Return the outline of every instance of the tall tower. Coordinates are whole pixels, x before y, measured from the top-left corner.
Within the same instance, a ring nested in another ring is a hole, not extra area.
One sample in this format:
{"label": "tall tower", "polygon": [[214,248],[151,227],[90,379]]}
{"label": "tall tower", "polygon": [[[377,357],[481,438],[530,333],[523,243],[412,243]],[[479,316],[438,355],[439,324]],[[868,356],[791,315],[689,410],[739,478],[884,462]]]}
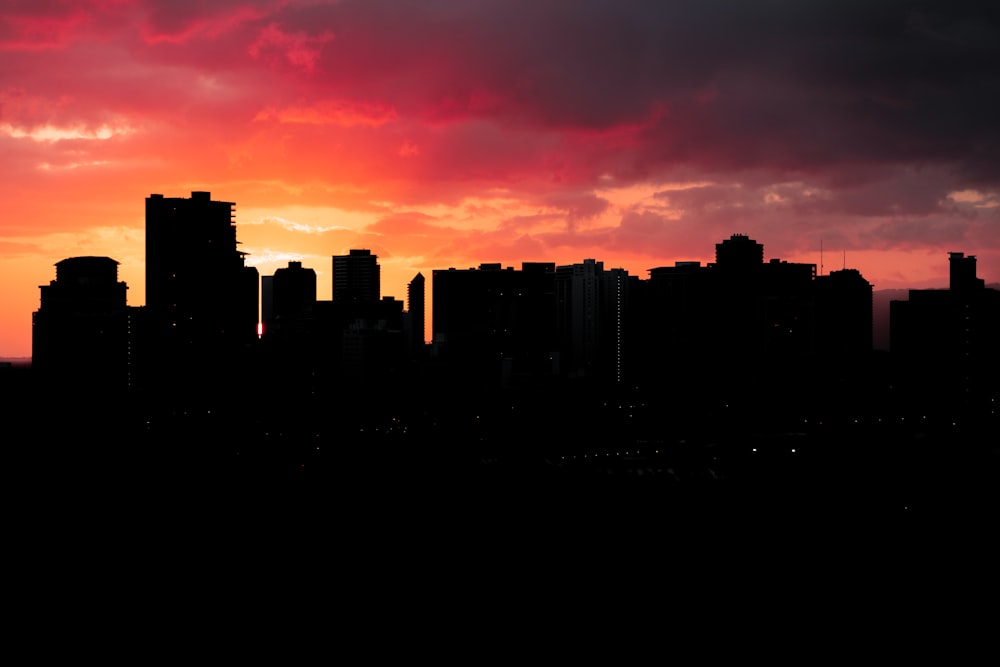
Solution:
{"label": "tall tower", "polygon": [[425,278],[419,271],[407,286],[407,308],[411,330],[410,334],[413,350],[418,351],[423,348],[425,340]]}
{"label": "tall tower", "polygon": [[256,340],[259,315],[259,276],[256,268],[245,266],[245,254],[237,249],[233,202],[213,201],[209,192],[194,191],[190,198],[168,198],[158,193],[146,198],[146,309],[144,327],[146,338],[145,358],[153,367],[153,383],[173,380],[190,388],[198,382],[209,388],[233,368],[228,365]]}
{"label": "tall tower", "polygon": [[563,354],[562,363],[569,377],[592,377],[597,372],[601,340],[602,306],[602,279],[604,272],[603,262],[587,259],[581,263],[557,267],[555,280],[558,323],[560,327],[560,348]]}
{"label": "tall tower", "polygon": [[333,268],[332,301],[337,302],[357,302],[372,303],[380,300],[380,268],[377,262],[377,255],[372,255],[369,249],[351,249],[348,255],[339,255],[333,256]]}
{"label": "tall tower", "polygon": [[146,199],[146,306],[171,327],[180,331],[184,343],[222,338],[244,342],[255,337],[258,318],[258,276],[256,268],[244,266],[245,254],[238,250],[232,202],[213,201],[209,192],[195,192],[190,199],[168,198],[156,193]]}

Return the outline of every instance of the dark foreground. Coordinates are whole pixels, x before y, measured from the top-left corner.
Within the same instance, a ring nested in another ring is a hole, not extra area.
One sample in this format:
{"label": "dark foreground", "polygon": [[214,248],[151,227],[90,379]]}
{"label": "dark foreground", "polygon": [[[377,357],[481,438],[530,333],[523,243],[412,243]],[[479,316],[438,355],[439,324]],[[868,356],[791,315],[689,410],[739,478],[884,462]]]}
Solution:
{"label": "dark foreground", "polygon": [[[190,656],[207,644],[233,654],[263,651],[286,663],[298,644],[322,640],[329,655],[351,652],[392,659],[451,658],[465,665],[503,656],[519,659],[540,642],[558,654],[621,663],[633,650],[665,656],[693,643],[698,651],[736,650],[737,654],[855,656],[876,642],[896,654],[921,648],[959,618],[966,639],[994,636],[972,619],[989,599],[998,556],[995,535],[1000,515],[1000,455],[994,420],[793,428],[786,424],[705,423],[706,429],[669,427],[655,418],[635,429],[577,411],[569,423],[470,418],[467,412],[452,413],[453,419],[350,419],[343,408],[293,420],[192,411],[104,412],[40,404],[11,392],[4,404],[5,553],[14,632],[43,652],[54,646],[101,656]],[[813,640],[803,654],[791,638]],[[752,628],[755,643],[735,639]]]}
{"label": "dark foreground", "polygon": [[555,534],[585,539],[606,530],[625,538],[665,540],[688,531],[720,535],[757,526],[794,531],[876,529],[908,531],[937,526],[992,525],[1000,515],[1000,450],[985,433],[949,433],[855,433],[823,437],[802,433],[750,434],[703,441],[682,440],[532,449],[524,446],[505,451],[494,442],[488,450],[400,438],[331,443],[324,439],[275,443],[216,441],[192,434],[166,441],[102,441],[93,433],[68,442],[22,440],[25,451],[9,455],[8,484],[20,509],[96,527],[104,523],[147,533],[158,521],[193,530],[298,529],[302,535],[381,536],[390,539],[394,531],[441,540],[471,537],[545,540]]}
{"label": "dark foreground", "polygon": [[5,470],[8,502],[7,554],[18,626],[42,642],[56,618],[71,630],[60,635],[78,649],[112,655],[187,655],[203,646],[287,659],[292,646],[336,643],[329,651],[362,651],[388,658],[448,656],[462,663],[546,648],[560,654],[620,661],[627,655],[692,648],[743,652],[730,633],[753,631],[760,650],[801,657],[788,640],[814,636],[809,655],[848,655],[881,641],[897,654],[922,644],[919,627],[936,637],[968,600],[983,595],[995,569],[998,461],[996,448],[977,439],[913,436],[879,441],[829,440],[783,434],[719,442],[644,443],[629,450],[562,449],[544,456],[448,447],[396,438],[376,449],[304,446],[271,448],[203,438],[108,441],[83,437],[75,441],[19,440],[32,454],[9,457]]}

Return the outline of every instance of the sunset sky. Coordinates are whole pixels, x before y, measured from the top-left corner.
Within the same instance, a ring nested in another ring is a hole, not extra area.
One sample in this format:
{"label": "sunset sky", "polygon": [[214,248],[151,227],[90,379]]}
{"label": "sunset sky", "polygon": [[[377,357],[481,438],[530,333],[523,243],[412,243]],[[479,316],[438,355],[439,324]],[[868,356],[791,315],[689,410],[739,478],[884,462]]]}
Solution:
{"label": "sunset sky", "polygon": [[1000,4],[979,2],[651,0],[96,0],[2,0],[0,14],[0,357],[31,356],[31,314],[39,307],[40,287],[55,278],[55,263],[70,256],[97,255],[116,259],[132,306],[144,305],[144,199],[151,194],[185,198],[198,189],[236,204],[237,238],[262,276],[297,260],[318,273],[318,298],[330,299],[332,256],[360,247],[379,255],[383,294],[405,301],[407,282],[422,271],[430,298],[432,270],[539,261],[572,264],[589,257],[647,279],[649,269],[683,260],[713,261],[715,244],[739,232],[764,244],[765,258],[821,264],[824,271],[855,267],[877,289],[948,287],[948,251],[977,255],[979,277],[1000,283]]}

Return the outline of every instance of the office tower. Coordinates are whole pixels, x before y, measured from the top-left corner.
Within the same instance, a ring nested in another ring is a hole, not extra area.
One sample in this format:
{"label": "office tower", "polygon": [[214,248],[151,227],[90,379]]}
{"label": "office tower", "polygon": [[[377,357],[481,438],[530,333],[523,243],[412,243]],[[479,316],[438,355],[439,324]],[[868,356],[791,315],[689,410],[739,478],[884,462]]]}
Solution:
{"label": "office tower", "polygon": [[587,258],[581,263],[556,267],[555,279],[556,320],[558,329],[558,349],[561,374],[569,378],[597,379],[615,384],[624,380],[625,343],[628,332],[628,300],[632,279],[624,269],[605,270],[602,262]]}
{"label": "office tower", "polygon": [[704,312],[711,322],[708,333],[717,358],[725,357],[728,370],[737,373],[741,365],[744,374],[752,371],[751,366],[764,357],[771,360],[810,353],[812,346],[813,323],[812,314],[812,289],[816,271],[815,264],[791,263],[774,258],[764,263],[764,246],[745,235],[736,234],[716,245],[716,262],[710,265],[710,305]]}
{"label": "office tower", "polygon": [[634,282],[626,270],[619,268],[606,270],[600,284],[604,306],[602,310],[600,324],[602,332],[602,350],[599,371],[602,377],[616,384],[626,380],[626,373],[632,361],[628,351],[632,341],[631,303],[630,292]]}
{"label": "office tower", "polygon": [[233,380],[232,372],[250,346],[256,342],[259,316],[259,276],[256,268],[245,266],[245,254],[237,248],[234,203],[212,200],[209,192],[194,191],[190,198],[169,198],[156,193],[146,198],[146,301],[144,328],[146,335],[142,352],[151,374],[150,381],[173,391],[199,389],[208,393],[218,384]]}
{"label": "office tower", "polygon": [[756,283],[757,292],[755,301],[759,314],[759,331],[760,351],[768,357],[790,359],[807,355],[814,351],[815,308],[814,293],[816,274],[816,265],[808,263],[797,263],[773,258],[758,267],[759,277]]}
{"label": "office tower", "polygon": [[711,350],[713,332],[714,306],[713,270],[697,261],[678,261],[672,266],[649,268],[649,279],[634,282],[630,296],[632,316],[630,351],[635,362],[631,367],[632,375],[650,386],[676,385],[689,382],[691,378],[704,377],[703,361]]}
{"label": "office tower", "polygon": [[434,270],[432,278],[433,305],[432,325],[435,360],[439,367],[457,381],[475,382],[493,388],[512,383],[530,381],[551,376],[557,369],[555,329],[554,263],[523,263],[520,271],[493,263],[480,264],[479,268]]}
{"label": "office tower", "polygon": [[377,262],[377,256],[366,249],[351,249],[348,255],[341,255],[333,256],[333,268],[332,301],[337,302],[365,302],[370,303],[377,302],[380,298],[380,268]]}
{"label": "office tower", "polygon": [[907,300],[890,301],[890,350],[898,354],[940,359],[947,358],[961,359],[984,354],[996,348],[996,338],[987,334],[996,324],[996,290],[986,289],[984,281],[976,277],[976,258],[960,252],[949,253],[950,277],[949,289],[910,289]]}
{"label": "office tower", "polygon": [[559,347],[563,372],[569,377],[592,377],[597,371],[599,348],[602,339],[601,322],[602,318],[601,279],[604,272],[603,263],[586,258],[582,263],[557,267],[555,282],[556,289],[557,319],[559,330]]}
{"label": "office tower", "polygon": [[123,392],[128,388],[129,334],[129,310],[126,304],[127,284],[118,280],[118,262],[109,257],[71,257],[56,263],[56,279],[41,288],[40,308],[32,314],[32,367],[48,396],[70,397],[75,401],[106,398],[105,393]]}
{"label": "office tower", "polygon": [[351,249],[347,255],[333,256],[332,301],[320,305],[319,319],[322,326],[328,333],[323,337],[334,346],[333,375],[349,382],[379,384],[398,371],[404,359],[409,357],[411,349],[405,330],[403,302],[392,297],[380,297],[380,268],[376,256],[366,249]]}
{"label": "office tower", "polygon": [[265,332],[288,326],[301,326],[301,323],[311,316],[316,303],[317,287],[316,272],[312,269],[303,267],[300,261],[289,261],[287,267],[277,269],[272,277],[267,281],[269,284],[267,292],[266,307],[262,305],[264,328]]}
{"label": "office tower", "polygon": [[274,276],[261,275],[260,280],[260,300],[261,304],[260,313],[260,327],[259,334],[263,335],[268,332],[273,323],[274,317],[274,300],[273,296],[274,290]]}
{"label": "office tower", "polygon": [[907,381],[913,392],[912,403],[936,400],[939,405],[950,405],[955,412],[964,411],[979,403],[1000,400],[995,383],[1000,367],[1000,290],[985,288],[985,281],[977,277],[975,257],[952,251],[949,255],[950,271],[949,289],[910,289],[907,300],[890,301],[890,351],[901,367],[915,369]]}
{"label": "office tower", "polygon": [[409,337],[412,342],[412,349],[415,354],[421,353],[425,344],[425,278],[419,271],[407,286],[407,326],[409,330]]}
{"label": "office tower", "polygon": [[828,275],[816,276],[814,283],[815,307],[815,351],[822,356],[842,359],[846,357],[866,357],[873,349],[873,287],[855,268],[831,271]]}
{"label": "office tower", "polygon": [[282,405],[287,408],[314,395],[322,383],[321,374],[327,369],[333,341],[321,334],[321,328],[317,320],[317,288],[316,273],[313,269],[303,267],[300,261],[289,261],[286,267],[276,269],[273,275],[261,277],[261,297],[262,327],[259,352],[260,371],[259,380],[270,387],[282,387],[269,398],[271,408]]}

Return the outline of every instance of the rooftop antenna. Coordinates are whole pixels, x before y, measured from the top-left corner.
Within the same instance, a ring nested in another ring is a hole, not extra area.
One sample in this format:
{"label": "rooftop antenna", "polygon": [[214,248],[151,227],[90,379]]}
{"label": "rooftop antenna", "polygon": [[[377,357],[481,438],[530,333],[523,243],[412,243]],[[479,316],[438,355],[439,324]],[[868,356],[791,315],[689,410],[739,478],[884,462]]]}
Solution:
{"label": "rooftop antenna", "polygon": [[846,249],[844,249],[843,252],[843,262],[842,269],[846,270]]}
{"label": "rooftop antenna", "polygon": [[819,275],[822,276],[823,274],[823,242],[821,238],[820,243],[820,268]]}

